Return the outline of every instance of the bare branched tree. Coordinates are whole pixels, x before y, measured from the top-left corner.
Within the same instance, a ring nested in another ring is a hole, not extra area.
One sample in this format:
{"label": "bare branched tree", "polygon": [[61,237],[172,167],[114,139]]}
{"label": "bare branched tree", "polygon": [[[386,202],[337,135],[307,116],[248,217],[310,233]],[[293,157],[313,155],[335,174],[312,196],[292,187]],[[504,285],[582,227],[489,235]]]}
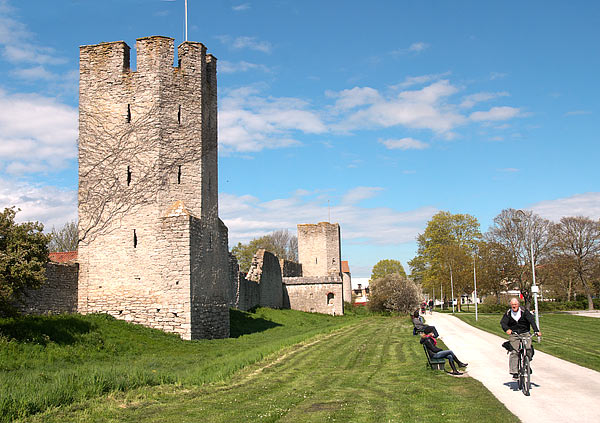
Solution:
{"label": "bare branched tree", "polygon": [[594,308],[592,296],[592,278],[596,271],[600,257],[600,223],[589,218],[580,216],[578,217],[563,217],[559,223],[553,226],[553,238],[554,244],[559,254],[569,259],[573,269],[578,279],[584,288],[588,301],[588,307],[591,311]]}
{"label": "bare branched tree", "polygon": [[73,221],[65,223],[59,230],[53,227],[51,233],[50,232],[51,238],[48,247],[50,252],[59,252],[76,251],[78,246],[78,227],[77,222]]}
{"label": "bare branched tree", "polygon": [[533,255],[534,267],[549,255],[551,248],[549,233],[551,222],[529,211],[521,212],[514,209],[506,209],[494,218],[494,222],[486,236],[487,240],[498,244],[504,247],[508,253],[504,267],[504,275],[510,282],[514,283],[521,292],[527,305],[531,302],[531,294],[530,290],[532,282],[531,267],[531,255],[530,246],[533,245]]}

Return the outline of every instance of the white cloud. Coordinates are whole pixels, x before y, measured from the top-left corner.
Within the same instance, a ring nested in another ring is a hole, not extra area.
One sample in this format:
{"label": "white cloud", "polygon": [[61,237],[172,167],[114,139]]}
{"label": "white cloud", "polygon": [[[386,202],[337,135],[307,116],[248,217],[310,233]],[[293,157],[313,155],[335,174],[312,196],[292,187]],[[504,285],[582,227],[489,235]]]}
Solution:
{"label": "white cloud", "polygon": [[429,82],[434,81],[449,75],[450,71],[438,74],[431,74],[416,76],[407,76],[403,82],[392,87],[393,89],[400,88],[407,88],[411,86],[424,84]]}
{"label": "white cloud", "polygon": [[474,121],[496,121],[507,120],[519,116],[521,112],[519,108],[517,108],[506,106],[501,106],[499,107],[493,107],[487,111],[480,111],[474,112],[470,114],[469,118]]}
{"label": "white cloud", "polygon": [[294,137],[294,133],[304,133],[317,134],[327,132],[326,127],[317,113],[309,109],[309,104],[303,100],[292,98],[260,97],[257,89],[250,87],[244,87],[230,92],[222,98],[219,113],[219,136],[220,146],[224,151],[255,152],[267,148],[279,148],[301,144]]}
{"label": "white cloud", "polygon": [[[370,96],[371,104],[366,104],[364,108],[354,111],[346,116],[339,122],[333,126],[336,130],[345,131],[383,127],[403,126],[420,129],[428,129],[441,134],[447,133],[457,126],[463,124],[466,120],[464,116],[457,112],[457,106],[447,103],[447,98],[459,90],[446,80],[441,80],[433,83],[419,90],[403,91],[386,96],[381,95],[377,97],[373,91]],[[365,93],[365,87],[361,92]]]}
{"label": "white cloud", "polygon": [[573,110],[575,111],[570,111],[565,113],[565,116],[586,115],[588,115],[592,114],[592,112],[588,110]]}
{"label": "white cloud", "polygon": [[600,219],[600,192],[588,192],[590,193],[577,194],[567,197],[539,202],[527,208],[543,217],[555,221],[559,221],[562,217],[569,216],[585,216],[594,219]]}
{"label": "white cloud", "polygon": [[22,69],[15,70],[11,72],[12,75],[18,78],[26,80],[41,80],[50,81],[58,79],[58,75],[48,71],[45,67],[40,65],[41,66],[35,66],[30,68]]}
{"label": "white cloud", "polygon": [[426,43],[422,42],[417,42],[412,44],[411,45],[408,50],[414,52],[419,52],[424,50],[430,46]]}
{"label": "white cloud", "polygon": [[65,223],[77,219],[77,192],[74,190],[61,190],[54,187],[47,187],[0,179],[0,209],[15,206],[22,210],[15,215],[18,222],[31,221],[38,221],[43,222],[46,230],[50,230],[53,226],[60,227]]}
{"label": "white cloud", "polygon": [[237,12],[242,11],[249,10],[251,7],[250,3],[244,3],[232,7],[232,11],[233,10]]}
{"label": "white cloud", "polygon": [[412,138],[404,138],[400,139],[394,139],[380,140],[379,142],[385,145],[389,149],[393,149],[408,150],[412,149],[419,150],[425,149],[429,147],[429,144]]}
{"label": "white cloud", "polygon": [[353,87],[355,88],[343,90],[338,93],[330,91],[326,92],[326,95],[330,97],[337,97],[336,103],[334,107],[336,109],[343,110],[347,110],[362,106],[376,103],[383,100],[377,90],[369,87]]}
{"label": "white cloud", "polygon": [[258,51],[265,53],[270,53],[272,49],[271,43],[264,41],[258,41],[256,37],[243,36],[235,37],[235,38],[228,35],[215,36],[221,43],[225,44],[234,49],[246,49]]}
{"label": "white cloud", "polygon": [[49,64],[53,65],[66,63],[65,59],[56,55],[54,49],[40,45],[35,42],[33,34],[27,29],[25,25],[12,17],[12,9],[5,0],[0,5],[0,49],[2,56],[12,63],[19,64],[27,63],[40,64]]}
{"label": "white cloud", "polygon": [[10,95],[0,90],[0,123],[0,162],[7,166],[6,170],[13,173],[34,172],[64,167],[67,160],[76,158],[77,154],[76,146],[77,136],[77,113],[76,109],[60,103],[54,99],[36,95],[28,95],[18,94]]}
{"label": "white cloud", "polygon": [[236,63],[223,60],[224,61],[219,61],[219,72],[224,73],[231,73],[253,71],[258,70],[266,73],[270,73],[270,69],[266,66],[262,64],[258,64],[242,61]]}
{"label": "white cloud", "polygon": [[472,108],[476,103],[492,100],[500,97],[504,97],[510,95],[506,92],[499,92],[495,93],[485,92],[481,92],[465,96],[459,107],[468,108]]}
{"label": "white cloud", "polygon": [[520,170],[516,168],[503,168],[498,170],[502,172],[512,173],[519,172]]}
{"label": "white cloud", "polygon": [[[255,237],[261,236],[278,229],[287,229],[295,232],[297,223],[315,223],[327,220],[330,211],[332,222],[337,222],[341,224],[343,242],[352,243],[382,245],[397,245],[403,243],[412,243],[419,232],[423,231],[427,222],[438,210],[432,207],[426,207],[404,212],[385,207],[369,208],[359,206],[352,202],[333,204],[328,208],[326,199],[318,195],[295,195],[291,197],[262,202],[254,196],[239,196],[224,193],[220,194],[220,216],[228,227],[231,246],[239,242],[246,242]],[[361,191],[347,191],[342,197]],[[364,195],[369,192],[369,187],[364,187]]]}
{"label": "white cloud", "polygon": [[374,197],[384,189],[380,187],[370,187],[360,186],[350,190],[343,195],[342,200],[342,204],[356,204],[362,201]]}
{"label": "white cloud", "polygon": [[490,80],[494,80],[501,79],[505,78],[508,74],[507,73],[495,72],[491,72],[490,75]]}

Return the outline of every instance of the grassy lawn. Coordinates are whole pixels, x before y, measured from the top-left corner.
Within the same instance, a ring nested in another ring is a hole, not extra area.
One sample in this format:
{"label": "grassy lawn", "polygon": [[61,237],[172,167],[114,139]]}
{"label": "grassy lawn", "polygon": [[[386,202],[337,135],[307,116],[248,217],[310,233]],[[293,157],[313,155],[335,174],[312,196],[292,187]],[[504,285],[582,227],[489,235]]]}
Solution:
{"label": "grassy lawn", "polygon": [[[166,383],[154,387],[148,386],[116,392],[55,409],[27,418],[28,422],[70,422],[91,421],[114,422],[303,422],[465,422],[474,420],[492,422],[515,422],[519,421],[477,381],[467,377],[456,378],[427,368],[424,354],[417,337],[412,337],[412,324],[407,318],[389,317],[366,317],[349,320],[349,324],[283,348],[279,352],[248,366],[223,380],[203,385],[195,382],[193,377],[181,377],[182,383]],[[209,341],[205,343],[227,344],[229,351],[216,360],[212,352],[197,356],[197,364],[205,370],[200,371],[191,366],[185,371],[199,376],[211,367],[220,368],[219,360],[227,360],[228,355],[242,353],[245,348],[240,339],[222,341]],[[246,335],[249,339],[258,336],[273,341],[282,335],[280,327],[272,327],[263,332]],[[270,311],[270,320],[275,321],[287,311]],[[307,315],[307,318],[326,319],[321,315]],[[211,360],[212,366],[203,365],[202,360]],[[165,376],[179,368],[178,362]]]}
{"label": "grassy lawn", "polygon": [[194,386],[225,380],[235,372],[289,346],[356,321],[358,317],[317,315],[290,310],[259,309],[255,314],[231,311],[232,338],[220,340],[183,341],[178,336],[116,320],[106,315],[81,315],[42,316],[13,319],[0,319],[0,421],[11,421],[29,416],[60,405],[65,405],[116,392],[157,385]]}
{"label": "grassy lawn", "polygon": [[[556,313],[557,314],[544,313],[540,314],[540,328],[543,336],[540,344],[535,343],[535,348],[560,358],[594,370],[600,371],[600,319],[596,318]],[[472,325],[495,334],[506,337],[500,326],[501,315],[495,314],[479,314],[477,323],[473,313],[456,313],[455,316]]]}

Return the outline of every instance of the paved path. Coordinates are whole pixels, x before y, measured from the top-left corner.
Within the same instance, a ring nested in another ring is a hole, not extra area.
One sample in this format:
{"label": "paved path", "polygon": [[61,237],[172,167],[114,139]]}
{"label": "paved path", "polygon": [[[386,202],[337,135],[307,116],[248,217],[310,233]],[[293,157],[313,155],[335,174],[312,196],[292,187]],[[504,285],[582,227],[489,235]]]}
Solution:
{"label": "paved path", "polygon": [[586,310],[582,311],[567,311],[566,313],[570,314],[583,316],[590,317],[600,318],[600,310],[594,310],[592,311]]}
{"label": "paved path", "polygon": [[505,349],[500,346],[506,340],[498,336],[477,329],[448,314],[436,313],[425,316],[427,324],[436,326],[445,344],[456,353],[459,359],[469,363],[468,374],[481,382],[512,412],[525,423],[558,422],[600,422],[600,372],[581,367],[536,350],[532,365],[533,369],[531,395],[527,397],[517,390],[517,384],[508,372],[508,357]]}

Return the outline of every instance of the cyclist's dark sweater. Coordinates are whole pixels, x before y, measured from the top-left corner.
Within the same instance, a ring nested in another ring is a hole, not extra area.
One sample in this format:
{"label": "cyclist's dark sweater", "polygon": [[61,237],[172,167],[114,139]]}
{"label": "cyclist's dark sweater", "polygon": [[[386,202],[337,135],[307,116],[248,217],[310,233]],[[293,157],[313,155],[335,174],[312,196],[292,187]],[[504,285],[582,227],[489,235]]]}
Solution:
{"label": "cyclist's dark sweater", "polygon": [[520,333],[528,333],[530,330],[530,326],[534,328],[534,333],[539,331],[534,318],[532,314],[526,308],[520,307],[521,312],[521,316],[519,320],[515,321],[511,316],[511,309],[508,310],[503,316],[500,323],[505,333],[509,328],[513,332]]}
{"label": "cyclist's dark sweater", "polygon": [[420,342],[422,344],[426,347],[430,357],[434,354],[443,350],[437,347],[435,342],[432,337],[427,336],[425,337],[421,337]]}

